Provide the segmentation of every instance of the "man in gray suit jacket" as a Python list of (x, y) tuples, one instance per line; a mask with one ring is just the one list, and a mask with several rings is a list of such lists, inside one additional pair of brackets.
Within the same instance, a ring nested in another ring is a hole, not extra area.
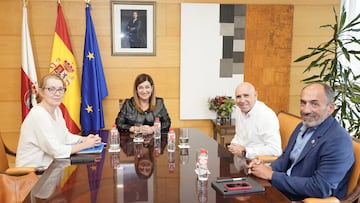
[(264, 179), (270, 180), (272, 185), (281, 191), (291, 200), (298, 201), (308, 197), (317, 197), (321, 198), (331, 196), (335, 196), (339, 198), (345, 197), (352, 166), (354, 162), (354, 153), (351, 138), (347, 131), (331, 116), (335, 108), (333, 92), (329, 86), (323, 83), (315, 83), (304, 87), (301, 93), (300, 106), (300, 113), (303, 121), (294, 130), (282, 155), (269, 166), (262, 163), (262, 160), (252, 160), (248, 167), (249, 173)]

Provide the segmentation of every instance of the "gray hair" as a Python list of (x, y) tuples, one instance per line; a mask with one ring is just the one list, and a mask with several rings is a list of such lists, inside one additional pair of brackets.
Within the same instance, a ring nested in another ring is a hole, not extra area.
[(334, 92), (332, 88), (327, 84), (323, 82), (316, 82), (309, 84), (305, 86), (302, 90), (303, 90), (310, 86), (315, 85), (321, 85), (323, 88), (327, 98), (327, 103), (330, 104), (333, 102), (334, 102)]

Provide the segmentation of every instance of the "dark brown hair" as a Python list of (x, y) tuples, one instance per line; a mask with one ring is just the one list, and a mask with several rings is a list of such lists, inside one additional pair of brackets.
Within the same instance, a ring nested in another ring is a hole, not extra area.
[[(154, 166), (153, 147), (144, 147), (143, 150), (143, 154), (142, 152), (141, 157), (137, 157), (135, 154), (134, 166), (135, 164), (135, 171), (138, 177), (142, 179), (147, 179), (151, 177), (154, 171)], [(149, 173), (147, 174), (140, 170), (140, 165), (142, 161), (147, 161), (151, 164)], [(146, 151), (147, 149), (147, 153)]]
[(139, 75), (135, 78), (133, 90), (134, 104), (135, 108), (140, 112), (144, 112), (143, 111), (140, 106), (140, 104), (139, 97), (137, 93), (137, 89), (138, 85), (146, 81), (147, 81), (151, 84), (152, 88), (152, 93), (149, 100), (149, 109), (150, 111), (154, 111), (156, 103), (156, 99), (155, 86), (153, 80), (150, 75), (143, 73)]

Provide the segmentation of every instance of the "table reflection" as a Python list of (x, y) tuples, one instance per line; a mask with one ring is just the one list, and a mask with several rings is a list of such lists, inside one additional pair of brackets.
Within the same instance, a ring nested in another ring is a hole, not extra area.
[[(234, 164), (237, 160), (222, 146), (208, 136), (195, 129), (176, 129), (177, 141), (176, 146), (178, 146), (178, 139), (181, 133), (189, 133), (189, 148), (181, 149), (177, 147), (175, 152), (169, 153), (166, 149), (167, 134), (162, 134), (161, 139), (156, 141), (149, 135), (144, 137), (144, 143), (134, 143), (132, 133), (120, 132), (120, 152), (111, 153), (105, 150), (101, 154), (88, 156), (96, 156), (95, 162), (87, 163), (71, 163), (58, 160), (54, 161), (40, 179), (25, 202), (51, 202), (61, 200), (61, 202), (109, 202), (126, 203), (130, 202), (165, 203), (200, 203), (220, 203), (245, 201), (250, 202), (290, 202), (278, 191), (273, 188), (265, 181), (261, 182), (267, 187), (265, 193), (227, 197), (218, 194), (211, 186), (211, 182), (221, 178), (238, 177), (244, 175), (242, 170)], [(198, 181), (195, 173), (196, 153), (201, 148), (207, 148), (209, 159), (208, 165), (210, 173), (208, 181)]]
[[(53, 170), (49, 173), (43, 175), (46, 176), (46, 180), (45, 180), (42, 185), (38, 184), (34, 186), (33, 190), (37, 190), (34, 194), (35, 196), (39, 198), (44, 199), (53, 198), (50, 196), (56, 196), (56, 199), (59, 200), (64, 199), (64, 196), (60, 194), (61, 192), (60, 188), (58, 184), (61, 180), (67, 176), (67, 173), (71, 172), (71, 170), (75, 170), (76, 168), (75, 167), (69, 168), (67, 168), (71, 164), (70, 159), (59, 159), (53, 166)], [(67, 170), (63, 170), (66, 168), (68, 169)]]

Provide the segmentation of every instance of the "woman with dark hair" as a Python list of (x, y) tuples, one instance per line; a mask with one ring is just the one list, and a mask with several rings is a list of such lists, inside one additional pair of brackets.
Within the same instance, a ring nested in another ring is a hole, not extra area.
[(136, 174), (137, 174), (139, 178), (143, 179), (147, 179), (150, 178), (153, 173), (154, 169), (154, 165), (153, 148), (154, 147), (150, 146), (145, 147), (145, 145), (142, 149), (142, 152), (140, 156), (135, 155), (134, 157), (135, 161), (134, 160)]
[(155, 86), (153, 80), (150, 75), (144, 73), (137, 76), (134, 83), (133, 92), (133, 97), (125, 100), (117, 117), (115, 121), (118, 129), (121, 131), (127, 131), (134, 132), (135, 128), (135, 125), (141, 125), (141, 129), (149, 134), (153, 133), (154, 129), (153, 125), (156, 117), (159, 117), (161, 122), (161, 130), (164, 132), (168, 131), (171, 124), (171, 120), (166, 109), (163, 98), (156, 97), (155, 90)]

